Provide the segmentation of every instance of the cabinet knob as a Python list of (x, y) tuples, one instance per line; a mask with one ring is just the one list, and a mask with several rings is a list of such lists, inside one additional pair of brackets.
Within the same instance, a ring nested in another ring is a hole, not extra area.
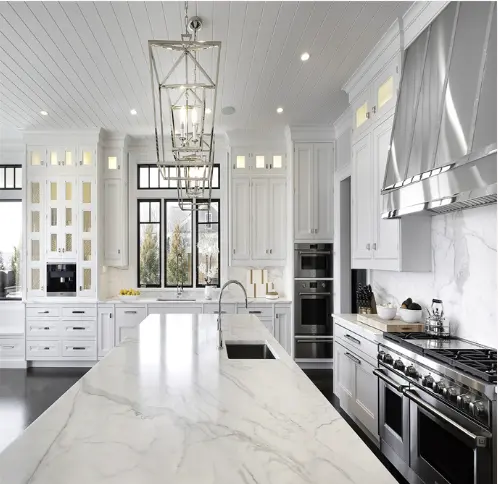
[(370, 250), (370, 243), (367, 243), (366, 245), (366, 249), (369, 250)]
[(269, 253), (272, 254), (272, 249), (271, 250), (270, 248)]
[(372, 109), (372, 113), (375, 114), (377, 110), (376, 106), (373, 106)]
[(367, 119), (370, 119), (371, 115), (370, 112), (367, 112), (366, 115), (365, 115)]
[(377, 248), (377, 244), (375, 243), (373, 243), (372, 248), (374, 250), (378, 249)]

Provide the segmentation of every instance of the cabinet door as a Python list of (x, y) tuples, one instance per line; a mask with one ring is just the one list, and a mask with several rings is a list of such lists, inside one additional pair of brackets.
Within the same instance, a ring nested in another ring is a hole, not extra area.
[(240, 177), (232, 178), (231, 185), (231, 234), (231, 256), (232, 260), (246, 260), (250, 259), (250, 225), (251, 221), (250, 214), (250, 178), (246, 176)]
[(59, 188), (61, 192), (59, 196), (59, 222), (60, 230), (59, 234), (61, 249), (61, 258), (65, 260), (75, 260), (77, 252), (77, 219), (78, 215), (77, 190), (77, 184), (75, 178), (64, 177), (59, 179)]
[(373, 120), (381, 120), (382, 116), (395, 107), (397, 95), (398, 75), (398, 61), (394, 62), (383, 71), (379, 75), (373, 82), (373, 89), (372, 110)]
[(313, 213), (313, 195), (314, 191), (313, 182), (313, 143), (296, 143), (294, 153), (294, 190), (295, 208), (294, 212), (295, 216), (294, 227), (294, 238), (296, 241), (313, 239), (312, 230), (314, 226)]
[(346, 348), (336, 342), (337, 348), (337, 361), (334, 362), (334, 376), (337, 380), (338, 393), (340, 400), (341, 407), (349, 413), (353, 415), (355, 404), (355, 375), (356, 371), (355, 366), (355, 362), (351, 359), (352, 354)]
[(268, 152), (264, 151), (255, 151), (250, 158), (251, 162), (250, 168), (253, 175), (255, 174), (267, 172), (270, 170), (270, 164), (271, 156)]
[(334, 180), (333, 182), (334, 172), (333, 145), (329, 143), (316, 143), (314, 147), (313, 174), (314, 175), (313, 190), (313, 200), (314, 206), (313, 210), (314, 230), (314, 239), (330, 243), (333, 239), (333, 208), (334, 198), (333, 194)]
[(41, 297), (45, 296), (45, 253), (44, 232), (46, 224), (45, 209), (44, 210), (45, 190), (47, 185), (45, 179), (31, 179), (28, 185), (27, 206), (27, 222), (28, 226), (27, 245), (28, 258), (27, 271), (27, 291), (28, 297)]
[[(371, 135), (369, 133), (352, 146), (352, 189), (351, 198), (352, 208), (351, 212), (352, 242), (352, 260), (371, 259), (372, 247), (372, 179), (371, 142)], [(353, 263), (354, 268), (360, 268), (357, 264)]]
[(374, 436), (378, 437), (378, 383), (377, 378), (373, 373), (374, 367), (362, 359), (358, 359), (359, 363), (355, 364), (356, 375), (355, 380), (355, 401), (356, 405), (355, 414), (356, 416), (370, 432)]
[(104, 172), (106, 177), (111, 177), (113, 178), (120, 177), (122, 172), (122, 151), (116, 150), (106, 149), (104, 157)]
[(98, 357), (101, 358), (105, 356), (115, 345), (114, 316), (114, 306), (102, 306), (98, 308), (98, 330), (97, 339)]
[(95, 184), (94, 177), (90, 176), (83, 176), (78, 178), (78, 205), (80, 217), (80, 223), (79, 243), (81, 247), (79, 261), (77, 269), (79, 274), (79, 287), (78, 296), (83, 297), (96, 297), (96, 262), (95, 258), (96, 250), (95, 224), (96, 214), (96, 208), (95, 203), (96, 199)]
[(372, 252), (373, 258), (379, 260), (392, 259), (396, 260), (399, 259), (399, 235), (400, 225), (399, 220), (389, 220), (381, 218), (382, 204), (382, 196), (380, 192), (383, 184), (391, 136), (393, 121), (393, 115), (374, 129), (373, 134), (373, 166), (374, 170), (373, 189), (373, 212), (372, 216), (373, 226), (373, 239)]
[(126, 235), (122, 231), (122, 219), (120, 216), (124, 201), (122, 194), (122, 183), (121, 179), (106, 179), (104, 182), (104, 207), (106, 218), (106, 225), (104, 237), (104, 251), (105, 265), (110, 266), (120, 266), (121, 262), (124, 238)]
[(370, 117), (371, 119), (371, 111), (372, 107), (371, 100), (371, 88), (367, 87), (359, 96), (356, 100), (352, 105), (353, 117), (353, 136), (357, 138), (367, 131), (371, 124)]
[(275, 337), (283, 348), (284, 348), (289, 355), (291, 354), (291, 307), (275, 307)]
[(64, 168), (68, 169), (77, 166), (76, 151), (74, 147), (64, 146), (52, 146), (48, 148), (48, 166), (52, 169), (58, 168), (58, 171), (63, 171)]
[(27, 166), (29, 172), (34, 172), (40, 170), (45, 170), (47, 163), (47, 151), (45, 146), (27, 145)]
[(269, 204), (269, 180), (266, 178), (252, 178), (251, 182), (251, 221), (252, 225), (251, 236), (251, 258), (254, 260), (268, 259), (270, 256), (270, 248), (268, 232), (269, 228), (269, 212), (271, 208)]
[(275, 335), (275, 331), (274, 322), (273, 318), (269, 319), (265, 319), (261, 318), (260, 320), (269, 332), (273, 335)]
[(287, 188), (286, 179), (278, 177), (269, 180), (269, 193), (268, 206), (265, 208), (269, 218), (268, 232), (269, 230), (269, 258), (273, 260), (286, 260), (286, 252), (288, 242), (286, 216), (287, 218)]
[(139, 334), (138, 328), (140, 323), (146, 318), (146, 311), (145, 307), (132, 307), (124, 305), (124, 307), (116, 307), (115, 312), (116, 321), (115, 332), (115, 340), (116, 346), (122, 342), (127, 338), (137, 338)]
[(80, 146), (78, 149), (78, 154), (76, 162), (79, 166), (79, 170), (81, 173), (87, 170), (91, 171), (96, 167), (97, 161), (97, 151), (95, 146)]
[(60, 260), (62, 256), (62, 248), (63, 246), (61, 230), (60, 230), (64, 204), (62, 199), (64, 192), (62, 188), (63, 182), (63, 178), (50, 178), (45, 181), (46, 188), (45, 192), (46, 200), (46, 216), (46, 256), (47, 260)]
[(269, 155), (269, 163), (270, 173), (275, 174), (281, 173), (285, 173), (286, 169), (286, 154), (282, 152), (271, 152)]
[(231, 166), (233, 174), (242, 173), (248, 173), (251, 168), (251, 154), (248, 150), (242, 149), (238, 149), (234, 148), (232, 151), (232, 161)]

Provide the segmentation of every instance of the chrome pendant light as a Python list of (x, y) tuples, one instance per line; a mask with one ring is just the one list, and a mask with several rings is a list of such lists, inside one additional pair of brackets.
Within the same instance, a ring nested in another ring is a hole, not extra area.
[(209, 210), (211, 196), (214, 159), (214, 119), (216, 104), (221, 43), (217, 41), (197, 41), (197, 33), (202, 27), (202, 20), (198, 17), (188, 18), (188, 2), (185, 2), (185, 32), (178, 41), (149, 40), (150, 71), (153, 97), (157, 164), (161, 174), (165, 178), (177, 181), (178, 202), (181, 210)]

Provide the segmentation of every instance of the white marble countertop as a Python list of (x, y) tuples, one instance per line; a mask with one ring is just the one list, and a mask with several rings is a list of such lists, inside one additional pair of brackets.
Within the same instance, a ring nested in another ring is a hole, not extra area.
[(359, 332), (369, 339), (382, 340), (384, 332), (378, 329), (363, 323), (357, 320), (357, 314), (333, 314), (332, 316), (340, 320), (346, 326), (353, 331)]
[[(203, 295), (198, 295), (186, 296), (183, 298), (176, 299), (174, 295), (168, 296), (167, 297), (172, 299), (158, 301), (156, 297), (152, 298), (142, 297), (135, 301), (125, 302), (122, 301), (116, 296), (101, 302), (116, 304), (167, 304), (171, 303), (175, 304), (182, 303), (187, 305), (190, 304), (218, 304), (218, 296), (217, 296), (211, 300), (206, 300)], [(272, 300), (264, 298), (248, 298), (248, 304), (254, 305), (267, 304), (290, 303), (291, 301), (285, 298), (279, 298), (275, 300)], [(245, 299), (243, 297), (231, 296), (227, 294), (223, 296), (223, 304), (241, 304), (245, 303)]]
[(0, 455), (0, 484), (246, 484), (250, 483), (269, 484), (347, 484), (396, 484), (393, 477), (306, 376), (254, 315), (226, 315), (223, 319), (225, 340), (266, 340), (279, 358), (275, 360), (235, 360), (227, 358), (226, 351), (217, 349), (216, 315), (151, 315), (141, 324), (139, 340), (128, 340), (113, 350), (41, 416)]

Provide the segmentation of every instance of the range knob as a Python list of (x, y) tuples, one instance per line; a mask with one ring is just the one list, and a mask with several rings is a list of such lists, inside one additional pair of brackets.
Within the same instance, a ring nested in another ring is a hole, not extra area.
[(474, 402), (470, 402), (469, 407), (470, 412), (476, 417), (484, 417), (486, 414), (486, 407), (483, 401), (474, 401)]
[(456, 403), (457, 402), (457, 398), (460, 394), (461, 393), (459, 388), (457, 387), (450, 387), (443, 390), (443, 396), (444, 396), (451, 401)]
[(385, 354), (383, 358), (383, 362), (387, 364), (392, 365), (393, 363), (393, 357), (389, 354)]
[(405, 366), (402, 360), (401, 359), (397, 359), (394, 363), (393, 365), (394, 369), (402, 371), (404, 371), (405, 367)]
[(417, 379), (418, 379), (418, 373), (416, 369), (412, 364), (405, 369), (405, 374), (410, 377)]
[(433, 391), (440, 394), (443, 394), (444, 390), (448, 387), (448, 383), (442, 380), (433, 383)]
[(470, 394), (458, 395), (456, 399), (457, 402), (457, 406), (462, 409), (468, 411), (470, 410), (470, 404), (474, 399), (473, 395), (469, 393)]
[(377, 358), (379, 361), (383, 361), (385, 356), (385, 352), (384, 351), (380, 351), (377, 356)]
[(431, 374), (424, 376), (422, 380), (422, 385), (425, 387), (432, 387), (434, 383), (434, 379)]

